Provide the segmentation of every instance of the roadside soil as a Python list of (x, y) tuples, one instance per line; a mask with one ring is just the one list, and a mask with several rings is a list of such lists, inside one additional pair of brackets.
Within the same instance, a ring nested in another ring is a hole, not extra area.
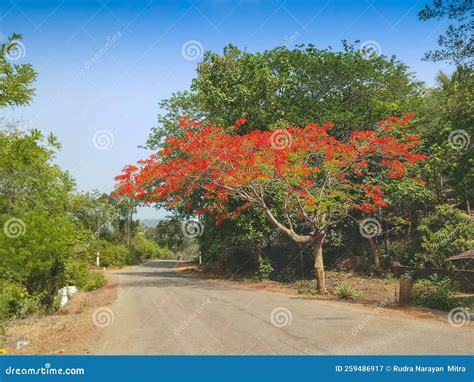
[[(397, 303), (398, 299), (398, 279), (391, 278), (364, 277), (348, 272), (326, 271), (326, 286), (330, 294), (325, 296), (319, 295), (315, 280), (302, 280), (290, 283), (286, 283), (274, 281), (257, 281), (247, 278), (237, 278), (202, 270), (198, 265), (190, 262), (181, 264), (175, 268), (187, 276), (216, 280), (224, 283), (273, 292), (298, 295), (308, 299), (332, 301), (361, 305), (368, 307), (381, 307), (390, 314), (409, 316), (415, 318), (432, 320), (447, 323), (447, 312), (436, 310), (414, 305), (406, 306), (401, 306)], [(340, 299), (332, 293), (339, 282), (349, 282), (361, 295), (351, 299)], [(474, 325), (467, 325), (473, 330)], [(474, 310), (474, 306), (470, 306), (471, 311)], [(469, 294), (470, 297), (474, 298), (474, 294)], [(462, 297), (466, 298), (465, 292)]]
[[(106, 274), (107, 282), (105, 286), (89, 292), (80, 291), (70, 298), (68, 304), (53, 315), (30, 317), (26, 319), (12, 321), (6, 328), (6, 351), (10, 354), (88, 354), (90, 348), (97, 340), (101, 333), (99, 328), (94, 325), (92, 318), (94, 313), (97, 309), (109, 306), (116, 298), (116, 286)], [(17, 351), (17, 341), (28, 341), (28, 344)]]

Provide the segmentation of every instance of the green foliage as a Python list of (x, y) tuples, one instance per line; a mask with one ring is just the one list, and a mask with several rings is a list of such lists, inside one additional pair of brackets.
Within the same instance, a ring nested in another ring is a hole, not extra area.
[(157, 251), (154, 257), (154, 258), (166, 260), (176, 260), (176, 254), (167, 248), (165, 247), (158, 247)]
[(177, 252), (182, 251), (186, 244), (186, 238), (183, 234), (182, 229), (182, 221), (176, 218), (172, 218), (170, 219), (163, 219), (159, 221), (155, 228), (148, 228), (146, 232), (147, 238), (153, 241), (160, 246), (168, 248), (173, 251)]
[[(394, 58), (367, 54), (345, 43), (344, 49), (338, 52), (328, 49), (317, 49), (314, 45), (302, 46), (291, 49), (281, 47), (260, 53), (249, 53), (231, 45), (225, 47), (222, 54), (207, 52), (198, 66), (197, 75), (188, 91), (176, 93), (160, 104), (164, 113), (158, 117), (159, 125), (153, 129), (147, 142), (149, 148), (156, 149), (163, 146), (164, 138), (170, 136), (181, 137), (184, 131), (177, 126), (178, 116), (183, 115), (211, 124), (230, 126), (239, 118), (245, 117), (249, 122), (239, 128), (238, 133), (247, 133), (253, 130), (269, 130), (290, 124), (303, 125), (309, 122), (323, 123), (332, 120), (336, 126), (330, 131), (343, 139), (353, 131), (371, 128), (378, 120), (417, 109), (422, 97), (422, 88), (405, 65)], [(253, 253), (272, 232), (271, 226), (262, 215), (253, 210), (241, 212), (237, 218), (217, 226), (212, 218), (204, 217), (206, 229), (198, 239), (205, 261), (225, 260), (243, 251)], [(196, 210), (202, 200), (199, 195), (187, 197), (189, 201)], [(270, 205), (280, 206), (279, 192), (275, 189), (275, 200), (269, 201)], [(405, 193), (414, 196), (414, 192), (407, 189)], [(413, 211), (412, 206), (407, 206), (407, 210)], [(327, 209), (333, 207), (328, 203)]]
[[(0, 231), (0, 278), (14, 282), (25, 287), (30, 295), (36, 295), (45, 293), (41, 301), (48, 308), (52, 307), (57, 290), (65, 285), (65, 277), (64, 272), (66, 262), (71, 253), (72, 247), (78, 240), (79, 232), (76, 226), (66, 218), (62, 216), (52, 216), (43, 211), (32, 211), (23, 215), (14, 216), (21, 220), (20, 227), (24, 233), (17, 237), (7, 237), (7, 229)], [(0, 220), (0, 226), (7, 227), (12, 218), (10, 215), (1, 215)]]
[(32, 314), (41, 314), (45, 312), (45, 308), (42, 302), (45, 293), (30, 294), (25, 287), (17, 284), (3, 282), (0, 294), (0, 322), (10, 318), (24, 318)]
[(0, 107), (11, 106), (28, 105), (35, 91), (32, 85), (38, 75), (30, 64), (17, 64), (11, 59), (21, 54), (22, 48), (21, 42), (22, 36), (18, 34), (12, 34), (5, 43), (0, 44)]
[(440, 268), (449, 265), (448, 258), (452, 256), (474, 247), (474, 226), (471, 222), (469, 216), (463, 212), (446, 205), (437, 206), (433, 214), (427, 217), (422, 219), (421, 223), (418, 228), (418, 232), (421, 234), (422, 242), (422, 246), (426, 251), (418, 255), (415, 260), (419, 262), (426, 261), (430, 261)]
[(457, 284), (448, 278), (449, 277), (441, 278), (435, 274), (426, 279), (422, 279), (415, 282), (413, 288), (413, 296), (416, 304), (435, 309), (450, 310), (454, 305), (453, 295), (458, 291)]
[(231, 45), (225, 47), (222, 55), (206, 51), (202, 62), (198, 65), (197, 77), (193, 79), (190, 91), (173, 94), (171, 98), (162, 102), (161, 107), (166, 113), (159, 116), (159, 126), (153, 129), (148, 141), (148, 148), (161, 147), (165, 136), (181, 136), (183, 130), (178, 128), (177, 117), (183, 115), (212, 124), (231, 126), (238, 118), (245, 117), (249, 122), (238, 130), (243, 134), (253, 130), (268, 130), (283, 125), (293, 124), (301, 126), (311, 122), (323, 123), (329, 121), (335, 122), (335, 133), (344, 136), (355, 130), (367, 129), (379, 120), (394, 115), (400, 115), (412, 110), (420, 92), (420, 85), (405, 65), (393, 58), (367, 54), (344, 43), (344, 51), (338, 52), (327, 49), (318, 49), (312, 45), (298, 47), (293, 50), (281, 47), (261, 53), (249, 53)]
[(115, 244), (105, 240), (99, 240), (99, 243), (94, 243), (90, 246), (89, 251), (89, 260), (91, 264), (95, 264), (97, 251), (99, 251), (100, 255), (100, 266), (103, 267), (117, 266), (120, 267), (126, 265), (130, 265), (134, 264), (134, 259), (132, 254), (130, 250), (127, 246), (120, 244)]
[(66, 284), (69, 285), (75, 286), (79, 289), (88, 291), (96, 289), (104, 285), (105, 281), (104, 275), (100, 272), (94, 272), (89, 270), (87, 263), (76, 261), (71, 260), (66, 263), (65, 270), (65, 274)]
[(360, 296), (360, 292), (351, 284), (347, 282), (342, 282), (338, 283), (334, 290), (334, 294), (338, 297), (342, 299), (352, 299), (356, 297)]
[(258, 277), (262, 280), (269, 280), (272, 273), (274, 269), (270, 260), (265, 258), (261, 258), (259, 262), (258, 269)]
[(419, 13), (419, 18), (423, 20), (447, 18), (456, 22), (448, 26), (446, 32), (438, 37), (438, 43), (441, 49), (427, 52), (424, 57), (425, 60), (439, 61), (444, 60), (458, 64), (472, 64), (474, 49), (472, 35), (472, 0), (434, 0), (431, 6), (427, 4)]
[(143, 234), (138, 234), (133, 240), (131, 244), (131, 250), (134, 257), (137, 262), (142, 262), (151, 259), (176, 259), (176, 255), (169, 248), (159, 246), (159, 245), (152, 241), (147, 239)]

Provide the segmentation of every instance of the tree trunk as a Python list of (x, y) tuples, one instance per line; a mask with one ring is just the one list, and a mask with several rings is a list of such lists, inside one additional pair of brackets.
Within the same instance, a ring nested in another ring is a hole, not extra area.
[(323, 255), (322, 246), (325, 234), (321, 234), (321, 235), (317, 237), (313, 243), (314, 261), (315, 274), (316, 274), (319, 292), (323, 295), (328, 293), (325, 283), (325, 275), (324, 270)]
[(375, 242), (372, 238), (368, 238), (369, 243), (372, 254), (374, 258), (375, 270), (378, 273), (382, 273), (383, 269), (382, 268), (380, 254), (377, 247)]

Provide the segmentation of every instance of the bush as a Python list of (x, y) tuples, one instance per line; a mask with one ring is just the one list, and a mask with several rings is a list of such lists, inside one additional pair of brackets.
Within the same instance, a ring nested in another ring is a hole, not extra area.
[(137, 262), (141, 262), (150, 259), (154, 258), (163, 259), (175, 259), (176, 255), (172, 251), (167, 248), (161, 247), (154, 242), (145, 238), (143, 235), (137, 235), (133, 241), (131, 247), (131, 249), (133, 256)]
[[(104, 267), (115, 266), (119, 266), (130, 265), (134, 264), (134, 260), (133, 256), (131, 252), (126, 246), (117, 244), (110, 243), (109, 241), (103, 240), (99, 240), (100, 266), (106, 266)], [(94, 242), (89, 249), (89, 258), (91, 263), (94, 264), (96, 263), (96, 258), (97, 246)]]
[(266, 259), (261, 259), (259, 263), (258, 270), (258, 277), (262, 280), (269, 280), (270, 276), (274, 269), (270, 260)]
[(159, 247), (158, 245), (158, 250), (156, 254), (155, 258), (161, 259), (165, 259), (172, 260), (176, 259), (176, 254), (167, 248), (165, 247)]
[(454, 301), (453, 296), (458, 290), (457, 284), (447, 277), (441, 278), (435, 274), (426, 279), (422, 279), (415, 282), (413, 289), (413, 296), (416, 304), (435, 309), (450, 310), (454, 305)]
[(105, 283), (105, 279), (102, 273), (98, 272), (93, 272), (88, 269), (87, 264), (81, 262), (73, 261), (69, 261), (66, 265), (66, 279), (67, 285), (71, 285), (75, 286), (80, 289), (88, 291), (96, 289), (104, 285)]
[(474, 226), (470, 220), (469, 215), (448, 205), (441, 205), (437, 207), (432, 215), (421, 220), (418, 231), (422, 236), (422, 246), (426, 252), (417, 254), (414, 260), (414, 265), (422, 265), (425, 263), (430, 263), (440, 267), (448, 266), (450, 262), (446, 259), (474, 247)]
[(30, 295), (25, 287), (12, 283), (7, 285), (3, 284), (0, 296), (0, 321), (1, 321), (11, 318), (24, 318), (32, 314), (41, 314), (45, 312), (46, 308), (42, 302), (43, 299), (46, 292)]
[(336, 287), (334, 291), (335, 295), (340, 298), (343, 299), (351, 299), (360, 296), (360, 292), (356, 290), (354, 286), (353, 287), (350, 283), (344, 282), (340, 282)]

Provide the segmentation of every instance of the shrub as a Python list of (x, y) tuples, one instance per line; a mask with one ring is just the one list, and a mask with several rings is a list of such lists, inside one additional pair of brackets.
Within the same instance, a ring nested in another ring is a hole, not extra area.
[(159, 247), (158, 245), (158, 250), (156, 254), (155, 258), (161, 259), (165, 259), (172, 260), (176, 259), (176, 256), (174, 252), (165, 247)]
[(426, 252), (417, 254), (414, 260), (415, 266), (427, 262), (432, 263), (439, 267), (443, 267), (449, 265), (448, 258), (470, 249), (474, 246), (474, 226), (471, 222), (468, 214), (447, 205), (441, 205), (437, 207), (432, 215), (421, 220), (418, 231), (422, 236), (422, 246)]
[(454, 305), (453, 295), (458, 291), (457, 284), (447, 277), (441, 279), (436, 273), (427, 279), (422, 279), (415, 282), (413, 289), (414, 302), (419, 305), (421, 305), (435, 309), (450, 310)]
[(65, 268), (66, 275), (67, 285), (73, 285), (80, 289), (89, 291), (95, 289), (99, 288), (105, 284), (105, 279), (102, 273), (98, 272), (93, 272), (88, 269), (86, 264), (82, 262), (74, 261), (69, 261), (66, 265), (66, 270)]
[(139, 235), (136, 236), (131, 244), (131, 251), (134, 258), (136, 262), (142, 262), (156, 256), (157, 252), (158, 252), (159, 248), (157, 244), (147, 239), (143, 235)]
[(258, 277), (262, 280), (269, 280), (270, 276), (274, 269), (270, 260), (266, 259), (262, 259), (259, 261), (258, 272)]
[(2, 290), (0, 294), (0, 321), (10, 318), (24, 318), (32, 314), (41, 314), (45, 312), (46, 308), (42, 302), (43, 299), (46, 292), (30, 295), (26, 289), (26, 288), (17, 284), (10, 283), (6, 285), (2, 284)]
[(351, 299), (360, 296), (360, 292), (356, 290), (354, 286), (347, 282), (342, 282), (338, 283), (334, 291), (335, 295), (340, 298), (343, 299)]
[(152, 258), (165, 259), (175, 259), (176, 255), (172, 251), (165, 247), (161, 247), (153, 241), (147, 239), (142, 235), (137, 235), (133, 241), (131, 245), (131, 249), (133, 256), (137, 262), (141, 262)]
[[(114, 266), (118, 266), (129, 265), (134, 264), (134, 260), (133, 256), (131, 252), (127, 247), (123, 245), (110, 243), (109, 241), (104, 240), (100, 240), (98, 245), (99, 249), (100, 257), (100, 266), (106, 266), (104, 267)], [(97, 246), (94, 242), (89, 249), (89, 258), (91, 263), (95, 265), (96, 259)]]

